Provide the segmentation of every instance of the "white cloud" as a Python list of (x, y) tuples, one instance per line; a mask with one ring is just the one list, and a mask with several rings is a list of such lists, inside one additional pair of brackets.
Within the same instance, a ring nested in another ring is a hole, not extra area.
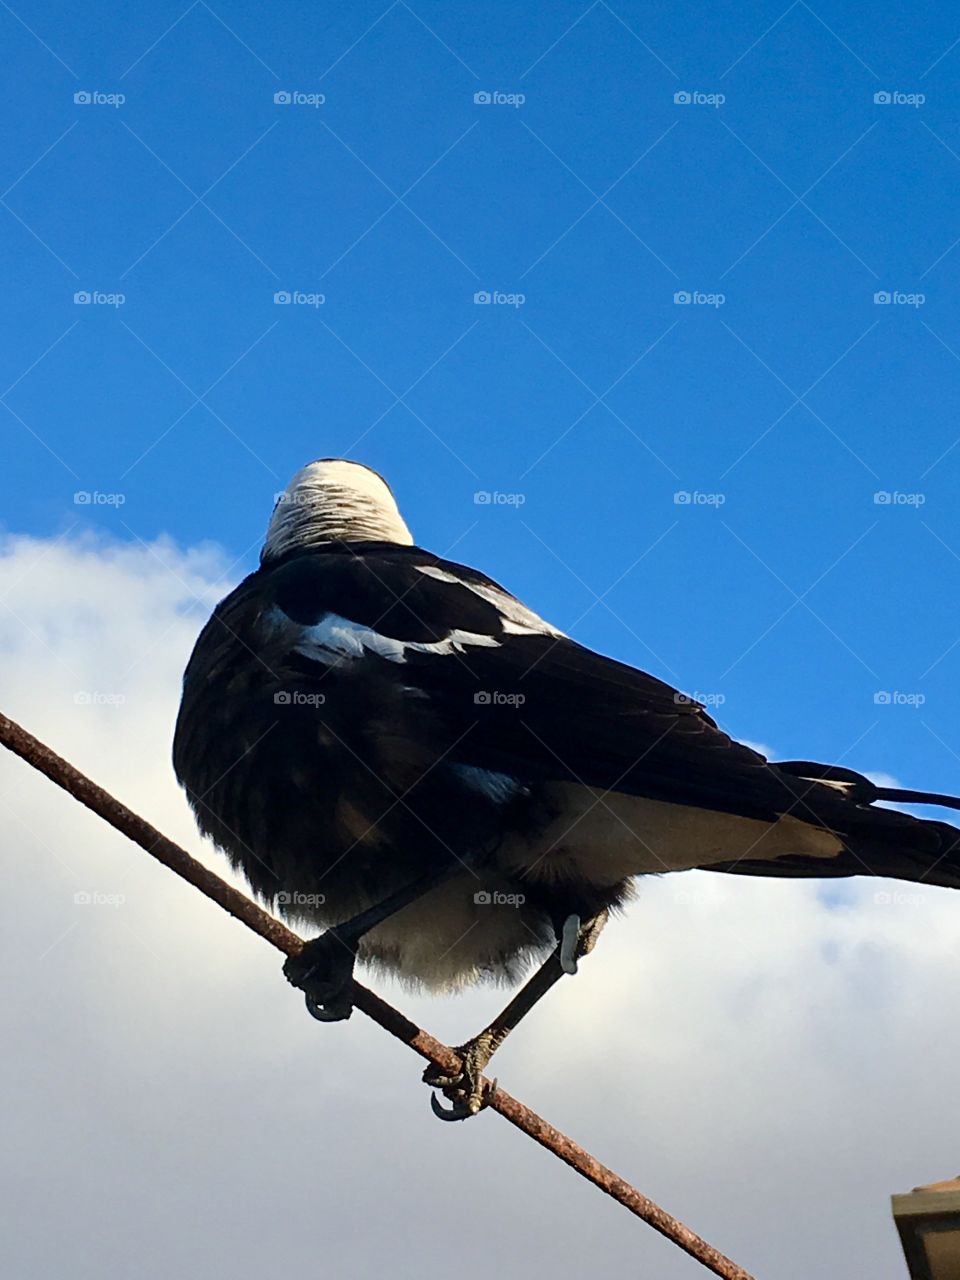
[[(647, 1272), (661, 1280), (702, 1275), (698, 1267), (492, 1115), (448, 1127), (431, 1119), (419, 1061), (360, 1016), (332, 1028), (313, 1023), (281, 977), (279, 955), (5, 752), (0, 757), (7, 1052), (0, 1070), (11, 1134), (7, 1156), (17, 1176), (5, 1198), (17, 1277), (75, 1273), (79, 1253), (98, 1277), (253, 1276), (316, 1268), (347, 1276), (432, 1277), (543, 1274)], [(495, 1070), (507, 1087), (757, 1274), (797, 1279), (822, 1272), (901, 1280), (903, 1268), (888, 1211), (888, 1194), (957, 1171), (952, 1102), (960, 1034), (953, 1014), (960, 971), (959, 900), (947, 891), (857, 880), (842, 898), (825, 903), (820, 885), (692, 874), (648, 880), (627, 916), (613, 922), (576, 979), (565, 980), (503, 1049)], [(224, 860), (198, 840), (168, 762), (181, 671), (201, 621), (230, 583), (216, 583), (227, 564), (217, 550), (15, 539), (0, 547), (1, 707), (224, 875)], [(384, 993), (435, 1033), (454, 1041), (478, 1029), (504, 994), (490, 989), (445, 1002), (387, 989)], [(82, 889), (124, 899), (119, 905), (76, 905)]]

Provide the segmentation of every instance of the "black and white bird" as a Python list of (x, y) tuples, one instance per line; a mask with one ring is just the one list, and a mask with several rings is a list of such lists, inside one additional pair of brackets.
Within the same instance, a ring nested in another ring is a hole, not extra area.
[(576, 644), (484, 574), (417, 548), (385, 480), (360, 463), (325, 458), (298, 471), (273, 510), (258, 569), (221, 602), (203, 629), (186, 670), (173, 761), (202, 831), (243, 871), (255, 892), (289, 918), (327, 929), (284, 967), (317, 1018), (349, 1017), (354, 961), (372, 964), (431, 990), (451, 990), (485, 979), (517, 980), (535, 960), (544, 963), (504, 1011), (461, 1049), (463, 1073), (451, 1078), (429, 1069), (425, 1078), (453, 1103), (447, 1117), (465, 1118), (483, 1105), (482, 1071), (498, 1044), (546, 989), (591, 949), (610, 912), (628, 900), (634, 877), (695, 868), (755, 875), (819, 877), (874, 875), (960, 888), (960, 829), (876, 806), (877, 801), (911, 801), (960, 807), (953, 797), (879, 787), (852, 770), (799, 761), (773, 763), (723, 732), (702, 706), (658, 679)]

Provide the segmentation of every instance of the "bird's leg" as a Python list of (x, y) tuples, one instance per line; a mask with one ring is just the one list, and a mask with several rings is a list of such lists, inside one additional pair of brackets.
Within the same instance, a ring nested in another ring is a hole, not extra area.
[(578, 959), (592, 950), (607, 918), (605, 910), (584, 924), (577, 915), (571, 915), (555, 927), (558, 938), (558, 946), (503, 1010), (478, 1034), (457, 1049), (461, 1059), (461, 1071), (453, 1077), (432, 1065), (424, 1071), (423, 1082), (441, 1090), (453, 1105), (446, 1110), (435, 1095), (431, 1095), (431, 1106), (437, 1116), (445, 1121), (462, 1120), (474, 1115), (489, 1101), (496, 1089), (495, 1079), (484, 1096), (482, 1074), (493, 1055), (513, 1029), (563, 975), (576, 973)]
[(307, 941), (297, 954), (288, 958), (284, 965), (284, 973), (290, 983), (305, 992), (306, 1006), (311, 1015), (321, 1021), (337, 1021), (349, 1018), (353, 1008), (350, 991), (356, 957), (361, 940), (366, 933), (455, 874), (461, 872), (464, 864), (459, 862), (418, 879), (347, 921), (328, 929), (318, 937)]

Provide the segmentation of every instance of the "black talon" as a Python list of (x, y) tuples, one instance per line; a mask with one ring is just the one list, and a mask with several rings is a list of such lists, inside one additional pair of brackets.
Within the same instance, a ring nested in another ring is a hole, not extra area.
[(297, 955), (289, 958), (284, 965), (284, 973), (290, 983), (304, 991), (306, 1007), (311, 1016), (322, 1022), (342, 1021), (350, 1017), (352, 1010), (350, 993), (356, 948), (349, 940), (344, 940), (334, 928), (307, 943)]
[(430, 1094), (430, 1100), (431, 1108), (436, 1117), (447, 1122), (467, 1120), (473, 1114), (465, 1103), (453, 1103), (449, 1109), (444, 1107), (436, 1094)]
[(324, 1022), (332, 1022), (350, 1019), (354, 1007), (348, 1003), (327, 1006), (314, 998), (310, 993), (305, 992), (305, 1002), (307, 1010), (314, 1019)]
[(452, 1104), (449, 1109), (444, 1107), (436, 1094), (431, 1094), (431, 1108), (436, 1116), (445, 1121), (456, 1121), (468, 1119), (487, 1106), (496, 1093), (497, 1081), (490, 1082), (484, 1093), (480, 1093), (481, 1075), (483, 1067), (490, 1055), (482, 1051), (478, 1053), (476, 1043), (458, 1047), (457, 1052), (461, 1055), (462, 1067), (458, 1075), (445, 1074), (435, 1065), (428, 1066), (423, 1073), (423, 1081), (435, 1089), (439, 1089)]

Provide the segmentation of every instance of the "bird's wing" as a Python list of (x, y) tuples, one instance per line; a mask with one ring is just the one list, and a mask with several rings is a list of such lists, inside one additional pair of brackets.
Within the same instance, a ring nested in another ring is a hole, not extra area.
[(265, 584), (276, 608), (296, 626), (292, 662), (303, 677), (321, 680), (345, 669), (392, 681), (430, 711), (423, 724), (439, 736), (436, 753), (449, 752), (454, 761), (527, 782), (563, 781), (773, 821), (784, 812), (829, 827), (844, 798), (838, 788), (779, 772), (760, 754), (726, 735), (701, 705), (652, 676), (594, 652), (564, 636), (485, 575), (414, 548), (343, 544), (329, 551), (300, 555), (271, 570)]

